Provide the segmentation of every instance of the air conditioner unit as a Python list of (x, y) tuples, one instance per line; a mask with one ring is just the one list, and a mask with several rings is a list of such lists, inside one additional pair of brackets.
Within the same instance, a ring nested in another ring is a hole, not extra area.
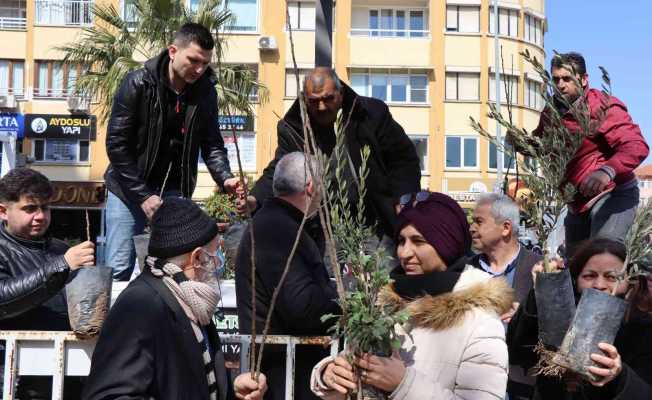
[(7, 109), (14, 109), (17, 107), (17, 103), (16, 99), (14, 95), (0, 95), (0, 108)]
[(90, 105), (90, 99), (86, 97), (78, 96), (72, 96), (67, 98), (67, 102), (68, 106), (68, 110), (72, 112), (85, 112), (89, 111)]
[(274, 36), (260, 36), (258, 39), (258, 46), (259, 50), (264, 50), (262, 51), (271, 50), (275, 50), (278, 48), (276, 40)]

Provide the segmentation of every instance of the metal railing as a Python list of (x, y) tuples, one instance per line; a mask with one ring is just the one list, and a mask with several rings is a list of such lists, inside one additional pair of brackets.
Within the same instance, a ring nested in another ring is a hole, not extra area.
[(65, 88), (33, 88), (33, 98), (53, 98), (62, 99), (68, 97), (74, 93), (74, 89), (70, 88), (71, 89)]
[(23, 88), (2, 87), (0, 87), (0, 88), (0, 96), (12, 95), (16, 97), (17, 98), (23, 98), (25, 95), (26, 90)]
[(377, 38), (429, 38), (430, 34), (429, 30), (405, 29), (394, 29), (372, 28), (351, 28), (351, 36), (363, 36)]
[(42, 25), (88, 26), (92, 24), (92, 12), (93, 0), (35, 0), (35, 7), (36, 12), (35, 17), (35, 23)]
[(14, 29), (19, 30), (26, 29), (26, 18), (16, 17), (8, 17), (0, 16), (0, 29)]
[[(52, 400), (59, 400), (63, 398), (64, 376), (87, 376), (90, 371), (90, 365), (93, 351), (97, 340), (80, 340), (72, 332), (50, 331), (1, 331), (0, 340), (5, 342), (5, 355), (2, 400), (14, 400), (17, 379), (19, 375), (52, 376)], [(285, 400), (294, 400), (294, 384), (296, 345), (330, 346), (331, 355), (335, 356), (338, 351), (338, 342), (322, 336), (310, 337), (276, 336), (267, 336), (266, 344), (286, 345), (286, 393)], [(248, 335), (220, 335), (221, 342), (229, 344), (240, 344), (240, 371), (249, 371), (248, 359), (249, 347), (252, 338)], [(257, 343), (261, 342), (262, 336), (257, 335)]]

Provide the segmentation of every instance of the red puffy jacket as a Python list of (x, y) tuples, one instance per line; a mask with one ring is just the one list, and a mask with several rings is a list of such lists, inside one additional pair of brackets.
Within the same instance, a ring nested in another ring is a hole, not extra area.
[[(608, 100), (606, 114), (602, 123), (595, 133), (586, 138), (569, 164), (566, 173), (566, 180), (578, 188), (583, 181), (591, 174), (605, 165), (613, 169), (616, 176), (603, 192), (592, 198), (583, 197), (578, 191), (574, 200), (569, 206), (576, 212), (583, 212), (589, 209), (596, 199), (611, 191), (616, 186), (630, 182), (636, 178), (633, 171), (648, 156), (649, 148), (638, 125), (634, 123), (624, 103), (612, 95)], [(584, 94), (587, 100), (592, 122), (597, 123), (603, 95), (601, 91), (594, 89), (590, 89)], [(563, 122), (569, 132), (574, 133), (579, 131), (579, 124), (568, 111), (563, 117)], [(544, 127), (548, 120), (548, 111), (544, 110), (534, 134), (543, 135)]]

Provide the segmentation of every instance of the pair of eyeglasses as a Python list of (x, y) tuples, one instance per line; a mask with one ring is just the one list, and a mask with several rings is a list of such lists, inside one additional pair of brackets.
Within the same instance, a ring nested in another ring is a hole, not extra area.
[(403, 195), (399, 198), (399, 204), (401, 209), (409, 205), (413, 207), (419, 203), (424, 201), (428, 199), (431, 193), (432, 192), (426, 191), (421, 191), (414, 193), (407, 193)]

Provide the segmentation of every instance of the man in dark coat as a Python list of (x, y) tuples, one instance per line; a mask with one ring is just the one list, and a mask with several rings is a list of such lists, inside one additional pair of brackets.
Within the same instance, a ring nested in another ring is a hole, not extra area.
[(135, 251), (132, 236), (142, 233), (146, 222), (161, 204), (163, 196), (176, 196), (191, 197), (196, 185), (199, 151), (215, 183), (229, 191), (235, 190), (238, 180), (231, 174), (227, 153), (219, 130), (215, 75), (209, 65), (215, 43), (209, 30), (199, 24), (187, 23), (180, 27), (171, 45), (158, 56), (147, 61), (143, 68), (130, 73), (126, 76), (115, 96), (107, 131), (106, 148), (110, 164), (105, 174), (108, 191), (107, 204), (107, 264), (113, 267), (115, 280), (129, 280), (135, 261)]
[[(304, 84), (304, 94), (312, 128), (314, 133), (317, 147), (326, 155), (330, 155), (334, 149), (336, 141), (334, 124), (340, 109), (346, 122), (346, 147), (356, 173), (361, 163), (361, 148), (368, 145), (372, 153), (368, 162), (367, 195), (365, 201), (368, 223), (378, 223), (378, 237), (393, 238), (398, 202), (402, 194), (418, 192), (420, 185), (421, 170), (415, 147), (400, 125), (393, 119), (386, 104), (380, 100), (357, 95), (353, 90), (341, 82), (333, 70), (329, 68), (320, 67), (315, 69), (307, 75)], [(272, 180), (277, 163), (285, 154), (295, 151), (303, 151), (304, 139), (298, 98), (277, 126), (278, 144), (275, 156), (256, 183), (247, 202), (251, 209), (259, 208), (267, 198), (272, 197)]]
[[(480, 253), (471, 259), (471, 264), (477, 268), (481, 269), (495, 277), (501, 277), (506, 279), (515, 292), (516, 302), (510, 312), (501, 317), (507, 325), (520, 304), (524, 304), (529, 292), (533, 285), (531, 271), (534, 265), (541, 260), (540, 256), (528, 250), (518, 242), (520, 215), (519, 207), (512, 199), (505, 195), (492, 193), (482, 196), (476, 203), (473, 213), (473, 222), (470, 227), (473, 246)], [(507, 390), (511, 400), (529, 399), (533, 391), (534, 377), (528, 376), (521, 366), (510, 365), (509, 377)]]
[[(39, 172), (25, 168), (17, 168), (12, 170), (0, 180), (0, 275), (0, 330), (32, 330), (61, 331), (70, 330), (64, 287), (72, 272), (82, 267), (94, 264), (94, 246), (92, 242), (84, 242), (71, 248), (62, 242), (50, 237), (47, 233), (51, 220), (50, 203), (54, 190), (49, 180)], [(18, 398), (50, 397), (51, 385), (47, 377), (20, 377), (17, 392)], [(78, 380), (66, 380), (67, 395), (79, 391)], [(0, 366), (4, 364), (4, 351), (0, 351)]]
[(122, 292), (109, 312), (93, 354), (90, 373), (82, 398), (86, 400), (137, 399), (177, 400), (181, 399), (204, 400), (225, 400), (234, 398), (234, 390), (240, 399), (261, 400), (266, 388), (266, 377), (261, 374), (257, 384), (248, 373), (237, 376), (231, 388), (231, 380), (226, 371), (219, 337), (212, 319), (217, 307), (220, 295), (217, 272), (220, 260), (217, 254), (219, 238), (216, 222), (189, 199), (171, 198), (165, 201), (153, 216), (146, 269)]
[[(304, 216), (314, 214), (319, 204), (320, 196), (317, 183), (306, 172), (306, 158), (302, 152), (293, 152), (286, 155), (277, 163), (274, 175), (273, 186), (275, 197), (268, 199), (254, 217), (240, 244), (236, 265), (236, 290), (240, 333), (248, 334), (252, 333), (252, 319), (256, 318), (256, 332), (262, 333), (274, 290), (278, 285)], [(338, 314), (340, 309), (336, 302), (337, 294), (334, 284), (330, 281), (323, 261), (324, 249), (324, 238), (317, 218), (308, 218), (303, 230), (287, 275), (280, 289), (270, 324), (269, 334), (301, 336), (327, 335), (329, 324), (322, 321), (321, 317), (329, 313)], [(310, 373), (315, 364), (328, 353), (323, 349), (312, 345), (297, 348), (295, 376), (295, 399), (314, 399), (309, 387)], [(285, 399), (285, 347), (276, 348), (267, 344), (261, 368), (274, 383), (265, 398), (279, 400)], [(252, 315), (251, 272), (251, 244), (249, 230), (253, 226), (254, 231), (256, 272), (256, 315)]]

